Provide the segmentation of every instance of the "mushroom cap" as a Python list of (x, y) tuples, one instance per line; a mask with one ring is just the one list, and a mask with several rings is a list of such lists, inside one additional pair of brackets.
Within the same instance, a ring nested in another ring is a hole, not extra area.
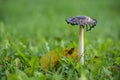
[[(90, 26), (90, 29), (88, 30), (91, 30), (92, 27), (93, 29), (95, 25), (96, 27), (97, 21), (96, 19), (89, 18), (91, 17), (83, 16), (78, 16), (74, 17), (66, 18), (66, 22), (69, 24), (74, 25), (78, 25), (83, 26), (83, 29), (85, 25), (86, 27), (87, 28), (89, 28), (87, 26)], [(87, 30), (89, 29), (87, 29), (85, 29)]]

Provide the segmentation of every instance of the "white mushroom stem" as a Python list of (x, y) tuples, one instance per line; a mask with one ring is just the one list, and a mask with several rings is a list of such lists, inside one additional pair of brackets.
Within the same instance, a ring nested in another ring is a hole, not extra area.
[(78, 52), (78, 56), (81, 64), (84, 65), (84, 30), (83, 26), (80, 26), (79, 31), (79, 39)]

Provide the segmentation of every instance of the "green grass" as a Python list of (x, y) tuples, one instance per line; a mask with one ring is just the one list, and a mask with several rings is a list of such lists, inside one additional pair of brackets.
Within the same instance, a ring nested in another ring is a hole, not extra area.
[[(57, 0), (0, 0), (0, 60), (0, 80), (56, 80), (120, 80), (120, 35), (119, 28), (120, 24), (119, 5), (120, 1), (114, 0), (103, 0), (99, 1), (93, 0), (89, 1), (89, 0), (61, 0), (55, 1)], [(77, 48), (78, 40), (78, 26), (73, 27), (65, 23), (65, 18), (73, 16), (77, 16), (79, 15), (85, 15), (90, 16), (98, 20), (98, 22), (95, 28), (88, 32), (85, 32), (85, 65), (81, 65), (70, 60), (65, 59), (60, 61), (60, 65), (57, 66), (57, 69), (54, 68), (46, 72), (41, 69), (39, 63), (39, 59), (48, 52), (47, 46), (52, 50), (56, 49), (60, 50), (66, 48), (74, 47)]]

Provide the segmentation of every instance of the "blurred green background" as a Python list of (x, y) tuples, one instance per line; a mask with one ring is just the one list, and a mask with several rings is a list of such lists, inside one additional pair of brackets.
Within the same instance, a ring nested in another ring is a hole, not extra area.
[[(108, 67), (115, 65), (120, 65), (120, 34), (120, 0), (0, 0), (0, 52), (1, 57), (0, 55), (1, 60), (4, 56), (10, 57), (10, 62), (6, 63), (3, 58), (0, 62), (0, 73), (2, 74), (7, 73), (4, 71), (8, 70), (8, 71), (13, 69), (14, 67), (12, 61), (17, 58), (16, 57), (16, 52), (20, 55), (24, 58), (26, 58), (22, 55), (33, 56), (35, 53), (35, 55), (39, 55), (43, 54), (47, 52), (47, 50), (45, 46), (49, 46), (50, 50), (52, 50), (60, 46), (64, 48), (69, 47), (77, 47), (78, 41), (78, 26), (72, 26), (66, 23), (65, 19), (72, 16), (76, 16), (85, 15), (97, 19), (98, 23), (93, 30), (86, 32), (85, 30), (85, 50), (88, 54), (85, 59), (86, 61), (90, 59), (90, 61), (93, 55), (101, 56), (101, 61), (104, 62), (100, 64), (96, 64), (96, 66), (93, 66), (93, 73), (91, 69), (91, 71), (96, 79), (97, 80), (98, 80), (101, 75), (97, 74), (97, 70), (101, 70), (102, 66), (105, 66), (108, 70)], [(2, 67), (1, 64), (8, 64), (4, 67)], [(104, 74), (101, 78), (101, 80), (104, 78)], [(15, 44), (19, 46), (17, 48)], [(107, 76), (105, 80), (109, 80), (107, 78)], [(118, 76), (117, 78), (113, 78), (117, 80)], [(101, 74), (103, 73), (98, 72)]]
[(66, 25), (65, 18), (67, 18), (73, 16), (85, 15), (89, 16), (98, 20), (98, 24), (97, 25), (92, 31), (84, 33), (87, 40), (92, 41), (90, 42), (96, 41), (96, 38), (100, 38), (101, 40), (109, 38), (119, 41), (120, 34), (119, 31), (120, 21), (119, 23), (120, 17), (119, 12), (120, 12), (119, 8), (120, 8), (119, 1), (115, 0), (103, 0), (99, 1), (93, 0), (68, 0), (62, 0), (58, 1), (54, 0), (11, 0), (0, 0), (0, 24), (1, 26), (0, 31), (2, 36), (0, 39), (5, 39), (5, 37), (8, 37), (16, 39), (21, 39), (26, 38), (35, 40), (36, 38), (39, 42), (37, 43), (40, 43), (41, 39), (44, 38), (48, 41), (52, 39), (54, 43), (54, 40), (59, 38), (60, 39), (67, 41), (73, 40), (77, 41), (78, 39), (78, 28), (77, 26), (73, 27), (67, 24)]

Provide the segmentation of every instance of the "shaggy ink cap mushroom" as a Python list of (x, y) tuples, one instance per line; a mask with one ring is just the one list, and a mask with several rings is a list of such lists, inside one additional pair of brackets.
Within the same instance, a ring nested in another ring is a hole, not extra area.
[(83, 16), (78, 16), (74, 17), (71, 17), (66, 19), (66, 21), (68, 24), (75, 25), (79, 25), (79, 37), (78, 50), (78, 57), (80, 61), (81, 64), (84, 64), (84, 28), (86, 25), (86, 31), (89, 31), (96, 26), (97, 22), (97, 20), (95, 19), (89, 18), (91, 17)]
[[(83, 27), (83, 29), (86, 25), (86, 31), (89, 31), (96, 26), (97, 22), (97, 20), (95, 19), (89, 18), (91, 17), (83, 16), (78, 16), (74, 17), (66, 18), (66, 22), (69, 24), (74, 25), (79, 25)], [(88, 30), (88, 25), (90, 28)]]

